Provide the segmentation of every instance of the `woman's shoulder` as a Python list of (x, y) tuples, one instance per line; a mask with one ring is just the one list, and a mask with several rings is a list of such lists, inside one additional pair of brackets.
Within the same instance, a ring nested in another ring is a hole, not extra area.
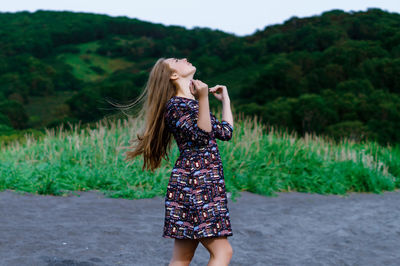
[(187, 98), (179, 96), (172, 96), (167, 102), (165, 106), (167, 110), (175, 108), (182, 109), (191, 109), (195, 107), (197, 103), (197, 100)]

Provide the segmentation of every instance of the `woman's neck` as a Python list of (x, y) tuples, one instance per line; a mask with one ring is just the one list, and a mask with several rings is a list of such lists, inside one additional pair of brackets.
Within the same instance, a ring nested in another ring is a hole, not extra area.
[(190, 89), (190, 82), (193, 78), (193, 76), (187, 76), (189, 77), (182, 78), (176, 81), (178, 83), (174, 85), (177, 87), (177, 91), (176, 96), (183, 97), (191, 99), (195, 99), (195, 97), (191, 94)]
[(176, 96), (181, 97), (187, 98), (195, 100), (195, 98), (192, 94), (188, 95), (183, 94), (181, 93), (177, 93)]

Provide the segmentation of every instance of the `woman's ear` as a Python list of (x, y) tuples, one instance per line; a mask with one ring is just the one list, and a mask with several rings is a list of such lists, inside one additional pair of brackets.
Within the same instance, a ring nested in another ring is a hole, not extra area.
[(170, 79), (175, 80), (179, 77), (177, 73), (175, 71), (170, 77)]

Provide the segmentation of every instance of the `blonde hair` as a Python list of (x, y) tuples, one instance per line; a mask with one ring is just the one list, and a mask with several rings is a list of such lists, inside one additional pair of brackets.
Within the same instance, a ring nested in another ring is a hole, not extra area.
[(170, 78), (173, 72), (166, 61), (165, 63), (166, 58), (159, 58), (152, 68), (144, 90), (138, 99), (124, 107), (133, 107), (144, 99), (144, 103), (142, 108), (139, 112), (138, 117), (144, 117), (145, 121), (144, 126), (134, 139), (129, 140), (129, 144), (137, 143), (137, 145), (128, 147), (133, 149), (124, 153), (126, 156), (125, 161), (134, 159), (135, 157), (143, 154), (144, 161), (142, 170), (151, 170), (152, 172), (161, 165), (162, 159), (169, 160), (168, 153), (172, 143), (172, 134), (166, 128), (164, 117), (165, 106), (168, 100), (176, 94), (177, 89)]

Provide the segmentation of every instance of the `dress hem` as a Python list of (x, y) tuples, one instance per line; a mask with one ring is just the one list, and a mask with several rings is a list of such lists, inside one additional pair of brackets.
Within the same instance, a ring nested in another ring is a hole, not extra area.
[(233, 233), (228, 233), (226, 234), (218, 235), (204, 236), (197, 238), (193, 238), (182, 236), (163, 235), (162, 236), (163, 238), (178, 239), (191, 239), (195, 240), (196, 239), (209, 238), (222, 237), (227, 236), (225, 237), (233, 236)]

